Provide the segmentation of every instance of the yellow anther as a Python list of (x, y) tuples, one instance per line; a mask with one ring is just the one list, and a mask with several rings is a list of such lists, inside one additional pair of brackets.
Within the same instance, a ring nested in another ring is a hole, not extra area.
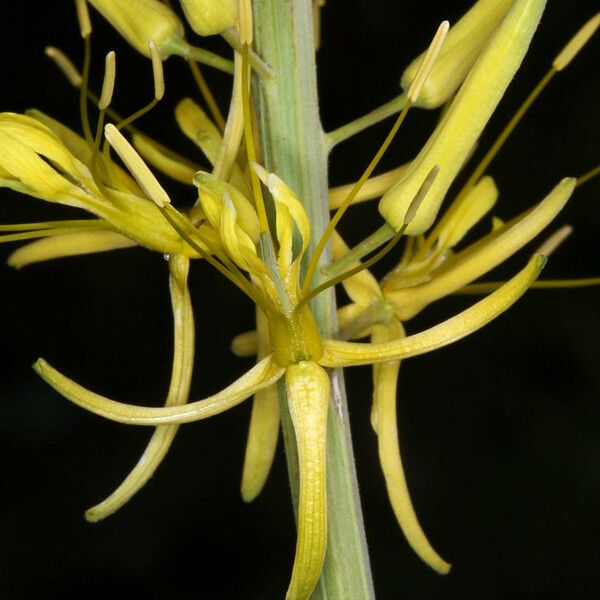
[(105, 126), (105, 136), (111, 146), (123, 161), (142, 189), (153, 202), (161, 208), (170, 203), (169, 197), (150, 170), (139, 155), (126, 139), (112, 123)]
[(558, 71), (563, 70), (574, 58), (593, 35), (600, 25), (600, 13), (598, 13), (584, 24), (581, 28), (570, 40), (567, 44), (557, 56), (552, 63), (554, 68)]
[(150, 40), (148, 45), (149, 47), (152, 64), (154, 87), (154, 95), (156, 100), (161, 100), (164, 95), (165, 88), (162, 61), (158, 49), (154, 40)]
[(105, 70), (102, 88), (101, 95), (98, 105), (99, 110), (105, 110), (110, 104), (112, 99), (114, 88), (116, 73), (115, 51), (111, 51), (106, 55), (105, 62)]
[(379, 206), (380, 211), (389, 224), (397, 230), (402, 226), (407, 209), (424, 179), (434, 165), (440, 165), (440, 174), (435, 180), (419, 213), (406, 230), (409, 235), (419, 235), (429, 228), (437, 214), (443, 198), (463, 164), (466, 156), (470, 151), (497, 105), (521, 63), (545, 7), (545, 0), (516, 0), (514, 4), (473, 67), (453, 102), (427, 143), (401, 179), (383, 197)]
[[(479, 0), (457, 23), (450, 28), (442, 50), (420, 95), (417, 105), (426, 108), (437, 108), (450, 99), (465, 78), (473, 64), (512, 4), (515, 0)], [(423, 53), (407, 67), (402, 76), (401, 87), (405, 90), (409, 88), (416, 78), (416, 74), (423, 59)]]
[(412, 103), (416, 103), (421, 92), (433, 67), (440, 52), (443, 43), (449, 29), (449, 21), (443, 21), (440, 25), (418, 69), (414, 79), (407, 93), (407, 97)]
[(77, 16), (81, 35), (83, 39), (84, 38), (89, 37), (92, 31), (91, 23), (88, 9), (86, 0), (75, 0)]
[(56, 65), (59, 68), (70, 84), (77, 88), (81, 87), (82, 80), (82, 76), (68, 56), (59, 49), (52, 46), (45, 47), (45, 53)]
[(573, 230), (572, 226), (568, 225), (564, 225), (554, 233), (539, 246), (535, 253), (544, 256), (548, 257), (569, 237)]

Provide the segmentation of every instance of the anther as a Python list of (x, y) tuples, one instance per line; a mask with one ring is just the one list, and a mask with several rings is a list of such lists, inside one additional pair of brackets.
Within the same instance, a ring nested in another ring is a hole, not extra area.
[(140, 186), (146, 194), (160, 209), (171, 203), (169, 197), (158, 181), (139, 155), (119, 131), (113, 124), (107, 124), (104, 131), (106, 139), (125, 164)]
[(564, 225), (545, 240), (534, 253), (545, 257), (549, 257), (569, 236), (573, 230), (572, 226), (568, 225)]
[(404, 217), (404, 222), (403, 224), (406, 228), (414, 218), (418, 210), (432, 185), (440, 170), (439, 165), (434, 165), (424, 180), (417, 193), (410, 204)]
[(149, 44), (150, 55), (152, 63), (154, 87), (154, 96), (157, 101), (163, 98), (165, 89), (163, 67), (162, 62), (158, 48), (154, 40), (150, 40), (148, 46)]
[(556, 57), (551, 65), (558, 71), (564, 70), (573, 59), (591, 38), (600, 25), (600, 12), (587, 21), (571, 39)]
[(113, 94), (116, 74), (115, 51), (111, 51), (106, 55), (105, 62), (105, 70), (100, 99), (98, 105), (99, 110), (105, 110), (111, 103)]
[(77, 88), (81, 87), (82, 81), (82, 76), (68, 56), (59, 49), (52, 46), (47, 46), (45, 49), (45, 53), (56, 65), (59, 68), (70, 84)]
[(415, 103), (433, 67), (438, 56), (445, 38), (449, 29), (449, 22), (446, 20), (441, 23), (421, 63), (413, 81), (407, 93), (407, 96), (411, 103)]
[(84, 39), (90, 36), (92, 31), (91, 23), (88, 10), (87, 0), (75, 0), (77, 16), (81, 35)]

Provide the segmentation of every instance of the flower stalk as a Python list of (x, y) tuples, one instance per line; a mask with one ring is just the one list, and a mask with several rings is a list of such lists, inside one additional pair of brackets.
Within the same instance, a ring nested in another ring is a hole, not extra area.
[[(255, 3), (254, 9), (256, 49), (258, 53), (276, 72), (276, 78), (261, 81), (258, 87), (258, 125), (260, 134), (262, 159), (268, 169), (279, 174), (303, 202), (312, 226), (311, 245), (306, 255), (311, 256), (320, 235), (329, 221), (327, 165), (328, 142), (320, 123), (317, 100), (312, 11), (310, 3), (297, 0), (284, 3), (276, 0)], [(342, 373), (334, 370), (331, 403), (327, 426), (327, 483), (328, 529), (327, 551), (320, 580), (312, 598), (352, 598), (358, 600), (374, 597), (358, 492)], [(296, 510), (298, 503), (298, 461), (293, 426), (286, 398), (282, 398), (282, 419), (290, 479)], [(311, 300), (312, 312), (323, 334), (330, 336), (334, 327), (335, 303), (333, 294), (328, 291)], [(330, 261), (327, 250), (322, 258), (322, 263)], [(320, 276), (316, 273), (313, 284), (320, 284)]]

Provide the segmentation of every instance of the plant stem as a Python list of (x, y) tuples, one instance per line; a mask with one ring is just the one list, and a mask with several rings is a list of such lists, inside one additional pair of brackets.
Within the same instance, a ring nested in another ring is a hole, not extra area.
[(407, 98), (405, 93), (404, 93), (366, 114), (326, 134), (327, 141), (330, 148), (332, 148), (339, 143), (346, 140), (367, 128), (372, 126), (389, 117), (400, 112), (404, 108)]
[[(329, 219), (327, 167), (328, 144), (319, 120), (312, 24), (312, 4), (306, 0), (263, 0), (254, 3), (256, 48), (261, 58), (275, 69), (276, 79), (257, 81), (257, 114), (260, 133), (262, 159), (268, 169), (276, 173), (293, 189), (305, 206), (312, 226), (310, 256)], [(342, 373), (335, 370), (332, 374), (332, 404), (329, 411), (327, 448), (328, 548), (320, 581), (312, 600), (366, 600), (374, 597), (358, 492)], [(297, 455), (293, 428), (287, 407), (284, 386), (280, 386), (282, 401), (282, 420), (293, 501), (297, 504), (298, 482)], [(311, 302), (312, 311), (324, 335), (330, 336), (335, 326), (335, 301), (332, 292), (322, 294)], [(328, 262), (330, 257), (327, 251), (321, 259)]]

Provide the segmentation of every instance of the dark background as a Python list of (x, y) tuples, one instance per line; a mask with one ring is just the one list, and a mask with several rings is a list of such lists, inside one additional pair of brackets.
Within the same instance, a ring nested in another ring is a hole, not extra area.
[[(151, 432), (105, 421), (69, 404), (36, 378), (29, 365), (40, 355), (91, 389), (114, 398), (142, 404), (160, 403), (169, 381), (171, 328), (166, 264), (160, 256), (138, 249), (35, 265), (19, 272), (0, 265), (0, 451), (3, 480), (0, 511), (0, 598), (124, 596), (154, 598), (282, 598), (289, 579), (295, 536), (284, 458), (281, 449), (265, 491), (251, 506), (243, 505), (238, 492), (250, 403), (210, 420), (182, 427), (169, 455), (150, 484), (125, 508), (99, 525), (86, 524), (82, 511), (109, 494), (138, 459)], [(591, 598), (599, 593), (600, 387), (599, 351), (600, 289), (531, 292), (497, 322), (454, 346), (409, 361), (403, 366), (398, 409), (405, 467), (418, 515), (435, 548), (455, 565), (450, 575), (441, 578), (423, 566), (406, 545), (389, 509), (369, 421), (370, 369), (349, 371), (350, 408), (367, 531), (378, 599), (432, 599)], [(424, 48), (443, 17), (455, 22), (468, 2), (378, 0), (374, 2), (329, 0), (323, 14), (323, 46), (318, 59), (323, 123), (330, 130), (395, 96), (402, 67)], [(497, 214), (507, 219), (540, 199), (563, 175), (580, 175), (598, 163), (599, 44), (597, 38), (549, 88), (490, 168), (502, 192)], [(81, 45), (72, 3), (8, 3), (3, 9), (1, 110), (21, 111), (33, 105), (77, 127), (76, 95), (42, 54), (45, 44), (57, 44), (77, 57)], [(250, 362), (229, 356), (230, 338), (252, 326), (252, 311), (241, 295), (205, 265), (195, 264), (190, 279), (197, 317), (198, 359), (192, 394), (195, 399), (223, 387), (248, 367)], [(489, 144), (574, 30), (599, 8), (596, 0), (551, 0), (526, 62), (483, 137), (482, 146)], [(600, 188), (597, 179), (580, 189), (557, 221), (574, 225), (575, 232), (546, 267), (545, 277), (599, 276)], [(114, 104), (125, 114), (144, 104), (152, 93), (149, 64), (126, 48), (94, 14), (95, 88), (100, 88), (102, 54), (115, 47), (119, 71)], [(168, 60), (167, 96), (162, 106), (140, 123), (153, 135), (188, 153), (194, 150), (177, 131), (170, 112), (181, 95), (194, 93), (186, 67), (175, 58)], [(356, 179), (385, 134), (387, 123), (336, 149), (332, 157), (332, 183)], [(0, 197), (0, 223), (62, 218), (74, 213), (2, 190)], [(390, 168), (412, 157), (435, 122), (436, 114), (413, 111), (382, 167)], [(351, 210), (342, 231), (353, 242), (378, 223), (373, 204)], [(454, 313), (473, 299), (450, 298), (429, 309), (407, 326), (412, 333)], [(208, 73), (222, 104), (226, 105), (227, 77)], [(194, 200), (190, 190), (173, 186), (174, 197), (184, 206)], [(527, 250), (496, 275), (512, 273), (526, 261)], [(2, 265), (13, 247), (0, 246)]]

